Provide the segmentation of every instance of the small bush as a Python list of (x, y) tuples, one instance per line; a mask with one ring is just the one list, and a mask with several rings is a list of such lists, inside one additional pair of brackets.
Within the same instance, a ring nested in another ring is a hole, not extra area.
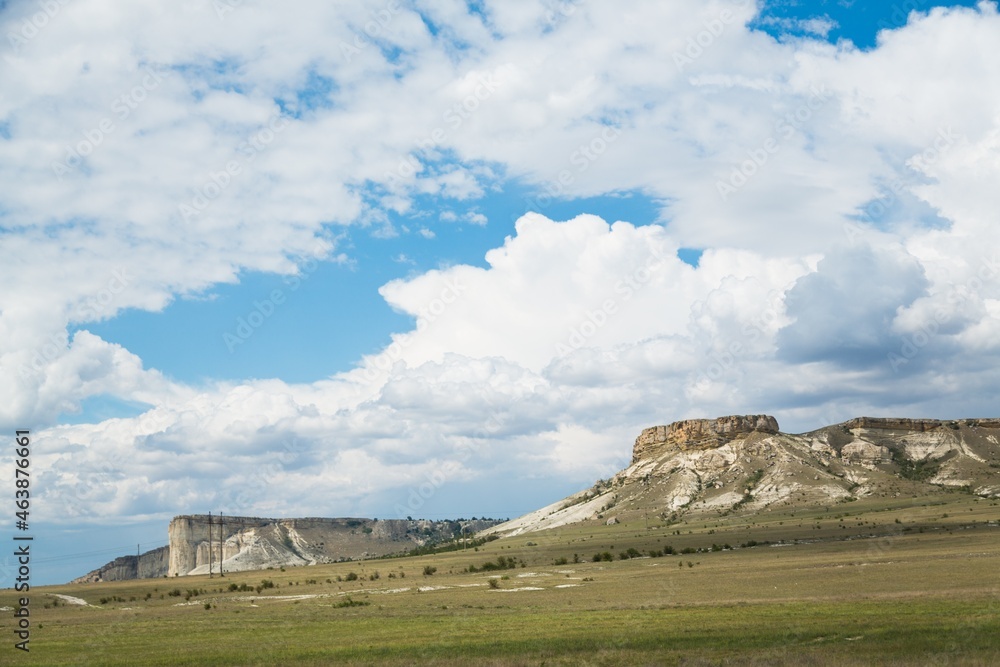
[(494, 578), (490, 578), (492, 579), (489, 579), (488, 584), (490, 589), (498, 589), (499, 587), (499, 583), (498, 579)]
[[(517, 560), (513, 557), (500, 556), (494, 561), (489, 561), (478, 567), (472, 564), (466, 568), (466, 572), (474, 573), (482, 571), (495, 571), (499, 570), (512, 569), (518, 566)], [(525, 565), (522, 561), (521, 566), (524, 567)]]
[(370, 602), (361, 600), (356, 601), (349, 597), (333, 605), (336, 608), (342, 608), (362, 606), (366, 606), (370, 605)]
[(355, 581), (359, 578), (357, 574), (358, 573), (356, 573), (352, 571), (347, 574), (345, 578), (346, 581)]
[(434, 574), (437, 570), (437, 568), (433, 566), (428, 565), (423, 567), (423, 572), (424, 576), (430, 576)]

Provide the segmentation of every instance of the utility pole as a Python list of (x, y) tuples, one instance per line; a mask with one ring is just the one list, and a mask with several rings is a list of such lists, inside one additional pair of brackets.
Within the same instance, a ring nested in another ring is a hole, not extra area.
[(220, 577), (224, 577), (223, 568), (224, 555), (223, 546), (225, 538), (224, 531), (223, 515), (220, 511), (219, 517), (220, 531), (219, 545), (219, 549)]
[(208, 526), (209, 548), (209, 571), (210, 579), (212, 578), (213, 568), (213, 563), (212, 561), (213, 557), (212, 534), (212, 519), (211, 512), (208, 512)]

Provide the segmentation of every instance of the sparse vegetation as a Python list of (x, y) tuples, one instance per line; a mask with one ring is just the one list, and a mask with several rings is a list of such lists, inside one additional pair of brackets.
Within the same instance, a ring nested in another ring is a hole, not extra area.
[[(594, 664), (807, 664), (817, 667), (943, 663), (958, 665), (992, 664), (1000, 648), (1000, 599), (984, 586), (1000, 567), (995, 545), (1000, 506), (957, 491), (946, 490), (928, 498), (861, 496), (848, 508), (842, 505), (797, 506), (754, 515), (700, 516), (682, 526), (644, 525), (629, 518), (614, 526), (587, 524), (551, 530), (530, 549), (523, 539), (490, 541), (476, 554), (453, 551), (378, 563), (387, 572), (374, 581), (371, 563), (339, 563), (257, 573), (235, 573), (222, 580), (199, 576), (176, 579), (184, 588), (157, 590), (163, 579), (38, 588), (32, 620), (44, 625), (44, 653), (32, 651), (24, 665), (80, 665), (83, 646), (93, 664), (315, 665), (324, 664), (437, 665)], [(82, 597), (101, 610), (41, 601), (49, 592)], [(248, 591), (286, 590), (294, 584), (295, 599), (248, 598)], [(982, 553), (954, 568), (941, 568), (940, 555)], [(15, 591), (2, 590), (0, 606), (16, 607)], [(398, 583), (405, 571), (417, 577), (416, 586)], [(420, 573), (429, 566), (436, 573), (431, 581), (420, 582)], [(279, 627), (282, 641), (261, 641)], [(489, 580), (480, 572), (498, 569)]]
[(925, 481), (934, 477), (938, 472), (940, 468), (939, 463), (931, 460), (914, 461), (898, 450), (892, 450), (892, 457), (893, 461), (899, 468), (899, 474), (906, 479), (914, 481)]

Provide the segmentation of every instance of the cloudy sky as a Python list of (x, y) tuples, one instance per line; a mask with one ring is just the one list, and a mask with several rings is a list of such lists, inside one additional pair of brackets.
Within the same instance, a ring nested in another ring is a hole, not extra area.
[[(264, 516), (513, 517), (587, 486), (625, 466), (640, 428), (681, 419), (739, 413), (772, 413), (785, 431), (800, 432), (860, 415), (950, 417), (995, 415), (1000, 383), (1000, 245), (996, 185), (1000, 180), (1000, 19), (995, 3), (704, 0), (699, 2), (560, 0), (383, 0), (342, 2), (10, 0), (0, 3), (0, 388), (1, 430), (32, 430), (32, 518), (40, 548), (39, 580), (64, 581), (123, 553), (165, 544), (166, 523), (173, 514), (215, 512)], [(0, 483), (14, 488), (9, 456)], [(0, 585), (10, 585), (10, 565), (0, 565)]]

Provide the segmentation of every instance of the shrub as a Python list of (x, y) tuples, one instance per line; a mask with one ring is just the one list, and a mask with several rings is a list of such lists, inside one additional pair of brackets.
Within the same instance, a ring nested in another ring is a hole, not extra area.
[(489, 579), (488, 584), (490, 589), (498, 589), (499, 587), (499, 582), (496, 578), (493, 578)]
[(347, 574), (345, 578), (346, 581), (355, 581), (359, 578), (357, 574), (358, 573), (356, 573), (352, 571)]
[[(479, 566), (471, 565), (466, 568), (466, 571), (472, 573), (483, 571), (492, 571), (512, 569), (518, 566), (516, 559), (513, 557), (498, 556), (497, 561), (488, 561)], [(524, 563), (520, 564), (523, 568)]]
[(428, 565), (423, 567), (423, 572), (424, 576), (430, 576), (434, 574), (437, 570), (437, 568), (433, 566)]
[(370, 605), (370, 602), (360, 600), (356, 601), (349, 597), (333, 605), (336, 608), (343, 608), (361, 606), (366, 606)]

